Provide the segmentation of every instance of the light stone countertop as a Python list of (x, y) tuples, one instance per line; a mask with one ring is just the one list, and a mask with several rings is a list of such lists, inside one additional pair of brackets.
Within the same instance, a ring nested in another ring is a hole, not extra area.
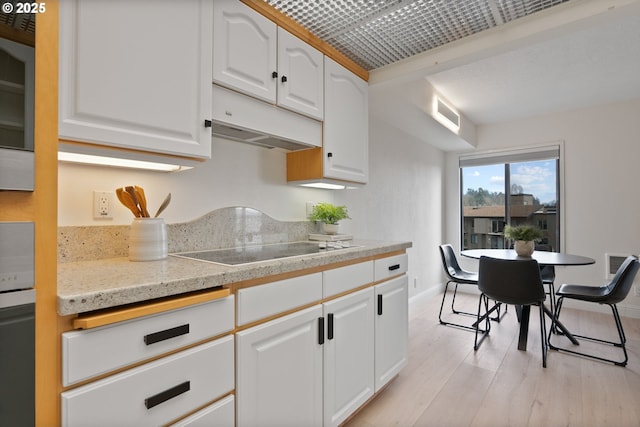
[(127, 257), (112, 258), (90, 261), (67, 262), (58, 264), (58, 314), (69, 315), (112, 307), (221, 286), (228, 287), (234, 283), (343, 262), (407, 249), (413, 245), (409, 242), (353, 241), (354, 247), (307, 255), (297, 256), (234, 266), (230, 266), (169, 256), (166, 260), (146, 262), (130, 262)]

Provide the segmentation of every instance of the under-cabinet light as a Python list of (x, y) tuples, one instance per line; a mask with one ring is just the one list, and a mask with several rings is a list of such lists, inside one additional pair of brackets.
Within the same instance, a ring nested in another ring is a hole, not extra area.
[(185, 166), (174, 164), (160, 163), (145, 161), (112, 157), (84, 154), (68, 152), (58, 152), (58, 160), (62, 162), (66, 162), (124, 168), (129, 168), (167, 172), (174, 172), (191, 169), (191, 166)]

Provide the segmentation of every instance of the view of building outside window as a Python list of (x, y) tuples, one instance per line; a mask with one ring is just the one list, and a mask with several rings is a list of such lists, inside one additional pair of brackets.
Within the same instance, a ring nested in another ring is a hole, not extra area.
[(542, 230), (544, 236), (540, 242), (551, 246), (552, 250), (559, 250), (558, 159), (531, 161), (461, 167), (463, 249), (494, 248), (503, 248), (510, 247), (511, 242), (505, 240), (503, 234), (505, 223), (514, 226), (527, 224), (536, 226)]

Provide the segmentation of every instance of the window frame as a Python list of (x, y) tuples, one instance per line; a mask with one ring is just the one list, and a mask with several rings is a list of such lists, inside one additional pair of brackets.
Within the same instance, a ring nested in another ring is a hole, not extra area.
[[(558, 213), (558, 248), (554, 247), (554, 251), (562, 252), (565, 245), (565, 217), (564, 166), (564, 141), (560, 140), (555, 142), (539, 145), (525, 146), (518, 148), (478, 151), (471, 154), (464, 153), (458, 154), (458, 184), (459, 220), (458, 224), (460, 249), (464, 249), (464, 209), (463, 168), (475, 165), (482, 165), (514, 163), (530, 161), (536, 161), (554, 158), (556, 159), (557, 178), (556, 183), (557, 204), (556, 208)], [(505, 199), (508, 195), (507, 190), (510, 186), (510, 169), (506, 168), (505, 173)], [(510, 217), (510, 204), (505, 202), (505, 220)], [(549, 153), (557, 150), (557, 156), (549, 157)]]

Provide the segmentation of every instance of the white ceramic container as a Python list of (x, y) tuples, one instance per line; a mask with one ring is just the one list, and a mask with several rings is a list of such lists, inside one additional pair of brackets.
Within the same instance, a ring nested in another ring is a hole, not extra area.
[(130, 261), (148, 261), (161, 260), (167, 258), (168, 252), (166, 224), (163, 218), (135, 218), (131, 226), (129, 241), (129, 257)]

